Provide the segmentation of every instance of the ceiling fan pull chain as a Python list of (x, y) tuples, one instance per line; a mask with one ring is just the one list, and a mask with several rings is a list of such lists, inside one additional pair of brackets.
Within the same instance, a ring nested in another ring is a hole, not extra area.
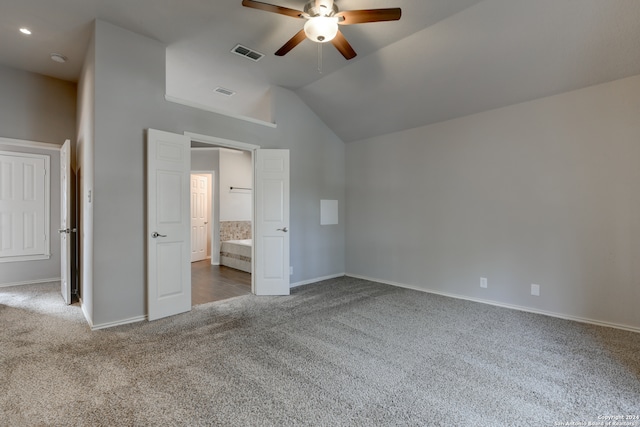
[(322, 43), (318, 43), (318, 70), (319, 74), (322, 74)]

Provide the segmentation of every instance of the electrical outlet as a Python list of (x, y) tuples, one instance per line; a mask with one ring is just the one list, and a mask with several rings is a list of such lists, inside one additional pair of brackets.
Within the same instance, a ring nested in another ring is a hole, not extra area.
[(488, 282), (487, 278), (481, 277), (480, 280), (480, 287), (483, 288), (487, 288), (488, 286)]
[(531, 284), (531, 295), (536, 296), (540, 296), (540, 285), (536, 284)]
[(290, 270), (289, 268), (290, 272), (290, 275), (293, 275), (293, 266), (290, 266)]

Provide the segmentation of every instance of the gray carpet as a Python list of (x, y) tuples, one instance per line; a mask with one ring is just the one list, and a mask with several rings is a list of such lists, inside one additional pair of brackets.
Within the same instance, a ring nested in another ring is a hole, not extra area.
[(298, 288), (288, 297), (244, 297), (198, 306), (190, 313), (150, 323), (144, 322), (90, 333), (78, 306), (63, 306), (57, 283), (0, 289), (0, 426), (48, 425), (135, 426), (225, 426), (342, 425), (543, 426), (595, 422), (607, 416), (640, 415), (640, 334), (593, 326), (432, 295), (349, 278), (342, 278)]

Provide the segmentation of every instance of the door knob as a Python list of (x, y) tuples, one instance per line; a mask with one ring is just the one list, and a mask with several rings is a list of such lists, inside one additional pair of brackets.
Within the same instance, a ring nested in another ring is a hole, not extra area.
[(163, 235), (158, 233), (159, 232), (153, 232), (152, 235), (153, 238), (163, 237), (167, 237), (167, 235)]
[(282, 231), (286, 233), (287, 231), (288, 233), (288, 228), (286, 227), (282, 227), (284, 228), (277, 229), (277, 231)]

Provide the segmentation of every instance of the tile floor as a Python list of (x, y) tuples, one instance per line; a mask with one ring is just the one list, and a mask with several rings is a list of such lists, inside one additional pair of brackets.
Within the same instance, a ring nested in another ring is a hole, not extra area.
[(251, 274), (224, 266), (219, 266), (211, 265), (209, 259), (191, 263), (192, 273), (192, 305), (197, 305), (215, 301), (222, 300), (251, 293)]

